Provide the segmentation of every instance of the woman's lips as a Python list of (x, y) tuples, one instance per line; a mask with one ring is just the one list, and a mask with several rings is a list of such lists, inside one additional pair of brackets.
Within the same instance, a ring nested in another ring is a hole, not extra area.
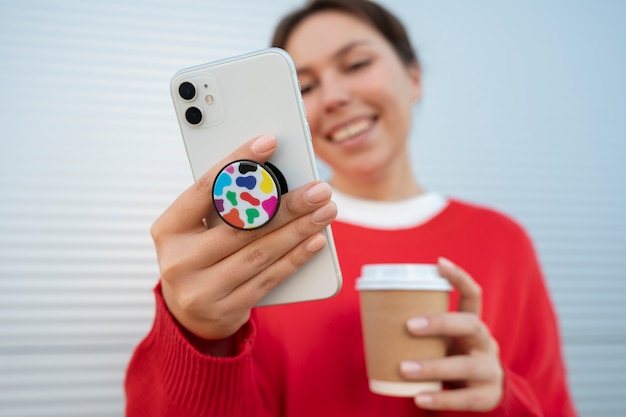
[(374, 117), (363, 117), (344, 124), (339, 127), (332, 130), (327, 136), (331, 142), (341, 143), (353, 138), (369, 130), (374, 125), (375, 119)]

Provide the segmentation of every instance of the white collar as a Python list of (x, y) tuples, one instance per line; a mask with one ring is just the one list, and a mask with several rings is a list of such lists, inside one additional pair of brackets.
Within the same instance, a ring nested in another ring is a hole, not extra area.
[(345, 194), (333, 189), (333, 200), (338, 208), (337, 220), (343, 222), (370, 228), (391, 230), (415, 227), (425, 223), (443, 211), (448, 204), (448, 200), (440, 194), (435, 192), (427, 192), (411, 198), (397, 201), (383, 201), (363, 199)]

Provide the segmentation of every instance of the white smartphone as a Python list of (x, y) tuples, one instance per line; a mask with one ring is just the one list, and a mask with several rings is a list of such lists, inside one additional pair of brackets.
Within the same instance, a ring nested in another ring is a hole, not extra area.
[[(319, 178), (295, 67), (291, 58), (283, 49), (269, 48), (263, 50), (182, 70), (176, 73), (171, 80), (171, 92), (177, 117), (194, 178), (198, 179), (210, 168), (246, 141), (265, 133), (276, 134), (279, 146), (269, 162), (281, 172), (290, 190)], [(325, 231), (328, 243), (322, 251), (262, 299), (258, 305), (272, 305), (329, 298), (339, 291), (342, 281), (331, 230), (329, 226)]]

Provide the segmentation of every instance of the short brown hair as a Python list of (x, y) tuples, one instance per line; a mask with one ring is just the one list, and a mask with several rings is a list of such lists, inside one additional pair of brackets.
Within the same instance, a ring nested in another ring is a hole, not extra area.
[(378, 31), (392, 46), (401, 60), (406, 66), (419, 65), (417, 55), (410, 41), (404, 26), (391, 12), (375, 2), (367, 0), (313, 0), (307, 2), (304, 6), (289, 13), (277, 24), (272, 40), (272, 46), (284, 49), (291, 34), (297, 25), (313, 14), (323, 11), (334, 10), (345, 12), (365, 22)]

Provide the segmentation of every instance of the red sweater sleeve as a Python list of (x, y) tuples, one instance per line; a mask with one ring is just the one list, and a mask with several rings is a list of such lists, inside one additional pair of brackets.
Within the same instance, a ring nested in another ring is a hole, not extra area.
[[(503, 408), (510, 412), (499, 415), (512, 415), (514, 410), (524, 406), (536, 415), (567, 417), (575, 417), (576, 413), (569, 393), (565, 366), (562, 351), (560, 332), (552, 302), (533, 246), (527, 234), (519, 228), (520, 239), (518, 243), (510, 248), (516, 251), (507, 274), (515, 280), (508, 280), (505, 286), (496, 286), (491, 297), (501, 302), (500, 315), (505, 314), (511, 336), (501, 342), (502, 357), (506, 374), (505, 394), (502, 402)], [(507, 325), (503, 322), (493, 320), (500, 330)], [(512, 330), (509, 323), (517, 323)]]
[(470, 272), (477, 280), (491, 272), (491, 276), (500, 278), (490, 280), (489, 284), (482, 283), (484, 308), (483, 317), (500, 346), (501, 358), (505, 373), (504, 393), (500, 405), (487, 415), (495, 417), (520, 416), (573, 417), (577, 415), (568, 390), (566, 372), (561, 350), (560, 334), (554, 309), (532, 242), (524, 230), (515, 222), (503, 216), (497, 215), (492, 230), (483, 230), (480, 237), (487, 242), (492, 241), (489, 246), (496, 248), (490, 255), (492, 262), (481, 262), (480, 265), (489, 265), (492, 271), (480, 270)]
[(256, 328), (251, 320), (238, 333), (238, 356), (226, 358), (216, 358), (200, 353), (186, 340), (179, 327), (169, 312), (162, 297), (159, 284), (155, 289), (156, 303), (156, 314), (152, 329), (143, 341), (138, 345), (128, 366), (125, 384), (127, 417), (156, 416), (178, 417), (201, 416), (206, 417), (229, 416), (234, 417), (276, 415), (267, 411), (267, 404), (258, 390), (258, 380), (255, 381), (251, 346), (256, 335)]

